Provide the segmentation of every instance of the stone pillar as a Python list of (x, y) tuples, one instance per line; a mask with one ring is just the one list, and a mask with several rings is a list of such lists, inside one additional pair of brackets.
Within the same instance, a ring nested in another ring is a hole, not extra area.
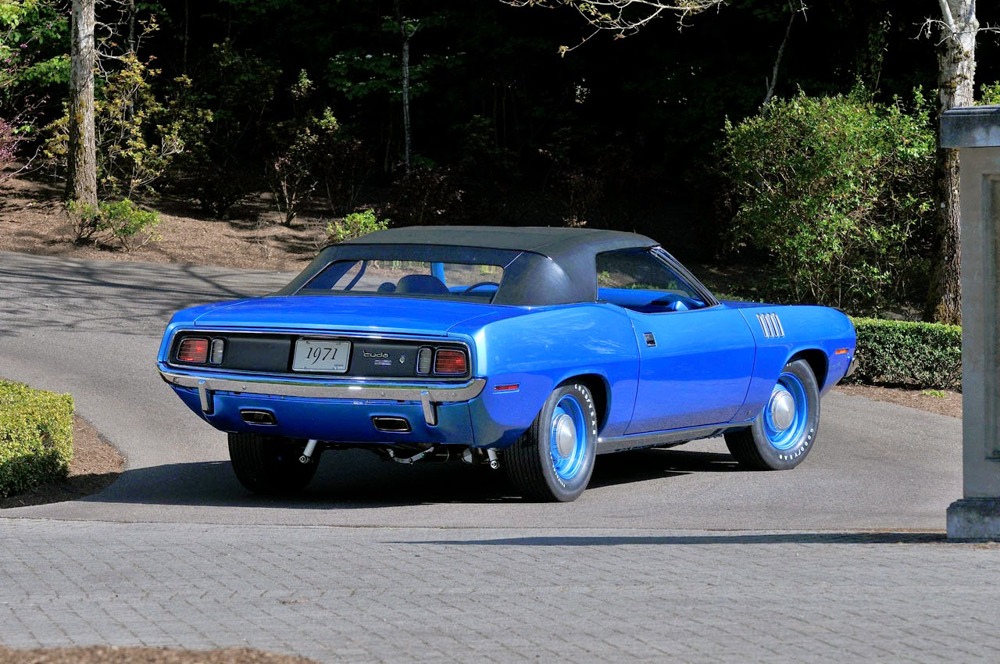
[(950, 539), (1000, 539), (1000, 107), (984, 106), (950, 110), (942, 116), (941, 141), (943, 147), (959, 149), (961, 188), (961, 243), (963, 346), (963, 497), (947, 509), (947, 532)]

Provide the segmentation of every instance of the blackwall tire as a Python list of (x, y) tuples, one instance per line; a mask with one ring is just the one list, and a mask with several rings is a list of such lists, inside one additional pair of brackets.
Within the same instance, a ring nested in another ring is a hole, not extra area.
[(229, 433), (228, 438), (229, 452), (233, 469), (237, 478), (243, 486), (252, 492), (267, 495), (292, 495), (299, 492), (307, 486), (315, 474), (319, 460), (315, 457), (307, 464), (300, 463), (299, 459), (305, 447), (305, 442), (286, 438), (264, 436), (252, 433)]
[(554, 390), (529, 429), (504, 455), (504, 463), (509, 478), (514, 487), (528, 500), (551, 502), (569, 502), (579, 497), (589, 484), (596, 457), (597, 417), (592, 395), (585, 385), (577, 383), (567, 383)]

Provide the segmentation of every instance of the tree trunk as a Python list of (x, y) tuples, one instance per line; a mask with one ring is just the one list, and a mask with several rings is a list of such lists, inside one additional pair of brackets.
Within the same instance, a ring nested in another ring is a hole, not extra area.
[(70, 95), (69, 103), (68, 162), (66, 198), (81, 205), (97, 206), (97, 175), (94, 98), (95, 38), (95, 0), (73, 0), (72, 15)]
[(403, 119), (404, 139), (404, 161), (407, 174), (410, 172), (411, 164), (411, 133), (410, 102), (410, 71), (409, 67), (410, 55), (410, 38), (408, 34), (404, 40), (402, 48), (402, 69), (403, 73), (402, 86)]
[[(938, 162), (938, 204), (940, 245), (932, 280), (925, 317), (933, 321), (952, 324), (961, 324), (961, 252), (958, 151), (949, 149), (939, 149)], [(975, 0), (939, 0), (943, 15), (941, 41), (939, 53), (939, 113), (954, 108), (974, 105), (975, 43), (979, 26), (975, 12)]]
[(395, 4), (396, 20), (402, 39), (401, 63), (402, 67), (402, 99), (404, 143), (404, 162), (406, 175), (410, 173), (411, 167), (411, 146), (412, 142), (411, 133), (410, 102), (410, 42), (415, 29), (404, 20), (402, 12), (401, 1), (397, 0)]
[(128, 28), (128, 45), (130, 54), (136, 54), (138, 46), (137, 39), (136, 26), (137, 10), (135, 0), (127, 0), (126, 7), (128, 14), (127, 22)]

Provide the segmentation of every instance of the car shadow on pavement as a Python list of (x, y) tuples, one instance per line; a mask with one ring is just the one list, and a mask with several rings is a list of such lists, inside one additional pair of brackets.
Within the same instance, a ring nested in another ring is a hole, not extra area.
[(589, 487), (594, 488), (610, 486), (654, 479), (704, 473), (736, 472), (740, 470), (736, 461), (727, 453), (706, 452), (675, 449), (646, 449), (599, 456)]
[[(324, 452), (316, 476), (304, 492), (290, 497), (259, 496), (250, 493), (237, 482), (229, 461), (219, 461), (173, 464), (128, 470), (107, 490), (82, 500), (90, 502), (132, 504), (321, 509), (340, 508), (348, 509), (403, 506), (433, 503), (476, 503), (521, 502), (508, 483), (505, 473), (482, 466), (473, 467), (457, 462), (405, 465), (383, 461), (371, 453), (359, 450)], [(705, 472), (730, 472), (736, 467), (728, 454), (666, 450), (643, 450), (599, 457), (590, 486), (596, 488)]]
[(372, 455), (361, 452), (346, 452), (338, 454), (324, 454), (315, 478), (303, 492), (289, 496), (266, 496), (253, 494), (239, 484), (228, 461), (172, 464), (125, 471), (116, 483), (103, 492), (85, 499), (92, 502), (129, 504), (292, 509), (350, 509), (403, 506), (447, 502), (491, 502), (505, 499), (502, 483), (502, 475), (482, 468), (463, 467), (458, 464), (441, 464), (406, 467), (381, 461)]
[(843, 544), (866, 545), (927, 544), (950, 543), (943, 532), (867, 532), (792, 532), (770, 533), (731, 533), (652, 536), (548, 536), (459, 540), (421, 540), (390, 542), (394, 544), (429, 544), (457, 546), (580, 547), (638, 545), (708, 545), (731, 544), (743, 545), (778, 544)]

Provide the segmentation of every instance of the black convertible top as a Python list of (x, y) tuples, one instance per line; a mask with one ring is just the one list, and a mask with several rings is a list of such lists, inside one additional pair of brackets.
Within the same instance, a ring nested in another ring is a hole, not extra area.
[(580, 255), (591, 257), (600, 252), (629, 247), (649, 247), (658, 244), (649, 238), (638, 234), (608, 230), (555, 227), (437, 226), (412, 226), (377, 232), (346, 242), (350, 244), (412, 244), (443, 245), (533, 252), (558, 260)]
[(325, 248), (309, 267), (278, 294), (290, 294), (295, 292), (333, 260), (390, 259), (445, 261), (491, 262), (505, 266), (503, 281), (493, 299), (494, 304), (527, 305), (543, 305), (595, 301), (597, 296), (596, 255), (603, 252), (632, 248), (640, 249), (658, 246), (655, 241), (639, 234), (597, 229), (541, 227), (449, 226), (418, 227), (414, 226), (381, 231)]

